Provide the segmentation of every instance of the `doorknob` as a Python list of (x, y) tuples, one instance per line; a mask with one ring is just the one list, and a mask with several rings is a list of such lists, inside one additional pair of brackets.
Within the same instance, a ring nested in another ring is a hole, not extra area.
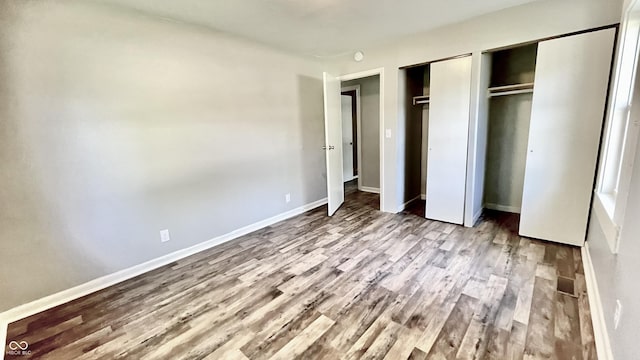
[(323, 151), (324, 150), (327, 150), (327, 146), (322, 146)]
[(329, 148), (329, 150), (331, 150), (335, 149), (335, 147), (330, 145)]

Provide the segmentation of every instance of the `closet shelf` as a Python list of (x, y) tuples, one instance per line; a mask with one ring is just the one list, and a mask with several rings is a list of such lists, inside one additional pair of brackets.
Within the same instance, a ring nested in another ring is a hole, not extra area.
[(492, 97), (510, 95), (516, 94), (533, 93), (534, 83), (523, 83), (521, 84), (515, 84), (511, 85), (501, 86), (492, 87), (488, 88), (488, 97)]
[(429, 102), (429, 95), (423, 95), (421, 96), (417, 96), (413, 97), (413, 105), (419, 105), (428, 104)]

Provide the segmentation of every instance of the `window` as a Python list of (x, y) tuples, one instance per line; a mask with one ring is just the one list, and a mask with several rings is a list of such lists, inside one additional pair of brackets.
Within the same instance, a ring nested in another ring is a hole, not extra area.
[(617, 240), (623, 211), (626, 206), (626, 192), (619, 197), (620, 189), (624, 186), (626, 177), (630, 177), (630, 173), (626, 174), (623, 167), (626, 147), (631, 139), (635, 139), (630, 122), (630, 118), (638, 61), (640, 26), (640, 12), (629, 12), (622, 26), (618, 52), (617, 65), (607, 117), (607, 125), (602, 159), (596, 191), (597, 195), (594, 208), (612, 251), (617, 252)]
[[(640, 30), (640, 21), (634, 21), (628, 23), (620, 43), (621, 50), (617, 78), (617, 85), (614, 91), (609, 112), (609, 121), (599, 188), (599, 192), (610, 198), (614, 202), (606, 205), (613, 205), (617, 196), (624, 145), (628, 127), (634, 81), (637, 63), (638, 37)], [(613, 215), (613, 209), (607, 209), (607, 211)]]

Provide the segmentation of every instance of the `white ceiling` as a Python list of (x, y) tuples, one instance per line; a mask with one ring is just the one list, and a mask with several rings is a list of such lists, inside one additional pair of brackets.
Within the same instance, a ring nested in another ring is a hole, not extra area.
[(527, 3), (536, 0), (178, 0), (95, 0), (100, 2), (126, 6), (149, 14), (187, 23), (192, 23), (237, 35), (283, 49), (307, 55), (321, 56), (332, 56), (351, 52), (377, 44), (390, 42), (405, 35), (413, 34), (509, 7)]

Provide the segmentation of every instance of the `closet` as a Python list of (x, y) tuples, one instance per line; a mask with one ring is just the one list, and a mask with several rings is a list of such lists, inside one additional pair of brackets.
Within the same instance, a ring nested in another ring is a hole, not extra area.
[(488, 87), (486, 91), (487, 121), (488, 127), (485, 169), (484, 200), (485, 208), (514, 213), (520, 213), (521, 209), (526, 157), (534, 82), (537, 44), (522, 46), (486, 54), (483, 59), (490, 68)]
[[(405, 120), (405, 200), (424, 191), (425, 197), (425, 218), (459, 224), (463, 224), (465, 201), (467, 160), (471, 83), (471, 56), (468, 55), (434, 62), (407, 70), (406, 87), (411, 95), (412, 110), (406, 111)], [(419, 179), (424, 180), (419, 193), (414, 190), (414, 184)], [(411, 171), (416, 165), (420, 165), (420, 171)]]
[(426, 64), (406, 69), (405, 93), (407, 94), (404, 105), (405, 115), (404, 137), (405, 141), (404, 154), (404, 208), (420, 199), (424, 200), (426, 196), (426, 187), (427, 135), (428, 131), (430, 66)]
[(520, 213), (519, 234), (524, 236), (581, 246), (585, 239), (606, 102), (616, 29), (610, 28), (541, 41), (537, 43), (486, 53), (482, 55), (480, 83), (481, 91), (478, 106), (478, 152), (485, 162), (482, 195), (484, 207), (496, 210)]

